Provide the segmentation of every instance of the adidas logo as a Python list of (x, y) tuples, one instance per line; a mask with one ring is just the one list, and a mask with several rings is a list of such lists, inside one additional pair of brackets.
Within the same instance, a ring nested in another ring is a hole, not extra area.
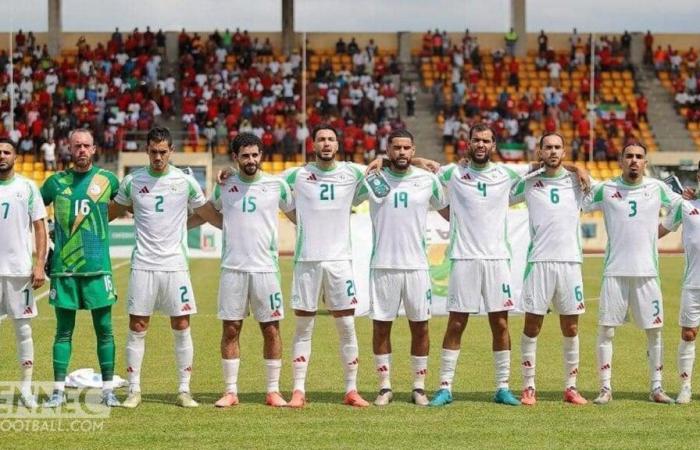
[(378, 366), (376, 369), (376, 371), (381, 373), (390, 371), (389, 370), (389, 368), (385, 365), (381, 365), (383, 366)]
[(143, 186), (138, 192), (140, 194), (148, 194), (150, 192), (147, 186)]
[(584, 310), (585, 308), (584, 303), (582, 302), (577, 306), (577, 310)]
[(679, 376), (683, 379), (687, 379), (689, 376), (687, 372), (684, 372)]
[(355, 358), (354, 360), (348, 363), (348, 366), (354, 366), (359, 364), (359, 358)]
[(522, 366), (524, 367), (531, 368), (532, 366), (532, 362), (528, 360), (524, 361), (523, 360)]
[(185, 372), (189, 372), (191, 373), (193, 369), (192, 370), (192, 366), (190, 366), (186, 367), (183, 371)]
[(578, 373), (578, 368), (574, 368), (569, 374), (569, 376), (577, 375)]
[(307, 361), (305, 357), (302, 355), (301, 355), (294, 359), (293, 358), (293, 363), (303, 363)]
[(354, 296), (350, 302), (351, 305), (355, 305), (358, 304), (357, 298), (355, 297)]
[(700, 210), (699, 212), (697, 208), (695, 208), (688, 214), (691, 215), (700, 215)]
[(239, 191), (236, 185), (235, 185), (230, 188), (228, 192), (239, 192)]
[(132, 373), (136, 371), (130, 366), (126, 369), (127, 373)]
[(29, 368), (33, 366), (33, 361), (31, 360), (24, 360), (26, 361), (22, 361), (21, 366), (24, 368)]
[(307, 179), (307, 181), (317, 181), (317, 177), (312, 173)]
[(600, 369), (601, 370), (609, 370), (611, 368), (610, 364), (606, 364), (608, 363), (604, 364)]
[(538, 180), (534, 185), (535, 188), (542, 188), (544, 187), (544, 183), (540, 180)]
[(447, 381), (443, 381), (439, 384), (442, 386), (448, 387), (451, 384)]
[(421, 369), (415, 372), (416, 375), (425, 376), (427, 373), (427, 369)]
[(664, 366), (662, 365), (658, 366), (657, 366), (655, 370), (658, 371), (663, 371)]
[(191, 311), (192, 308), (191, 307), (189, 304), (185, 304), (181, 309), (181, 312)]
[(470, 180), (472, 179), (470, 175), (468, 174), (470, 173), (465, 173), (461, 178), (461, 179), (466, 180)]
[(33, 311), (31, 307), (26, 307), (23, 314), (25, 315), (29, 315), (33, 313)]
[(510, 299), (508, 299), (504, 302), (503, 306), (506, 307), (510, 307), (514, 306), (514, 304), (512, 300)]
[(654, 325), (662, 324), (662, 319), (659, 315), (653, 322)]
[(620, 192), (618, 190), (616, 193), (611, 196), (611, 198), (622, 199), (622, 196)]
[(271, 315), (271, 317), (280, 317), (281, 315), (280, 311), (279, 310), (275, 310)]

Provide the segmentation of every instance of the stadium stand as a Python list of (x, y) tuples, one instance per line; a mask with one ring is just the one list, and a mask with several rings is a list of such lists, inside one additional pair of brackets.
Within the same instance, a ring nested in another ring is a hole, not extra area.
[[(546, 131), (559, 131), (571, 144), (571, 158), (576, 161), (585, 161), (591, 133), (591, 125), (586, 116), (590, 82), (590, 47), (579, 37), (573, 38), (570, 50), (555, 50), (548, 48), (530, 52), (523, 59), (511, 58), (500, 49), (490, 51), (480, 49), (478, 38), (465, 32), (461, 43), (451, 43), (447, 35), (436, 30), (430, 41), (428, 32), (424, 35), (422, 47), (418, 53), (424, 88), (431, 89), (437, 122), (443, 133), (445, 157), (449, 162), (461, 156), (467, 147), (466, 138), (469, 127), (473, 122), (485, 120), (495, 129), (500, 144), (502, 160), (532, 156), (539, 135)], [(633, 68), (627, 59), (628, 51), (617, 38), (603, 37), (597, 42), (596, 75), (594, 80), (599, 107), (593, 145), (594, 161), (585, 163), (596, 177), (607, 178), (618, 174), (617, 164), (610, 164), (626, 141), (640, 140), (653, 152), (657, 147), (646, 120), (646, 99), (636, 90)]]
[[(56, 168), (61, 169), (70, 159), (66, 140), (69, 131), (75, 127), (88, 126), (95, 131), (95, 138), (103, 156), (107, 161), (114, 160), (117, 151), (130, 150), (126, 136), (129, 131), (148, 130), (154, 123), (155, 118), (164, 113), (173, 114), (172, 96), (175, 85), (175, 77), (161, 75), (162, 54), (165, 41), (162, 32), (154, 33), (148, 29), (144, 32), (135, 29), (125, 37), (116, 30), (108, 42), (97, 44), (93, 49), (82, 37), (73, 48), (64, 49), (58, 58), (53, 59), (48, 56), (47, 48), (36, 45), (31, 33), (18, 33), (15, 38), (13, 86), (6, 70), (0, 76), (0, 86), (5, 94), (1, 110), (9, 111), (9, 93), (14, 89), (15, 102), (14, 129), (10, 133), (10, 115), (5, 113), (0, 131), (0, 135), (8, 136), (17, 142), (21, 157), (21, 173), (41, 183)], [(10, 61), (7, 52), (1, 52), (0, 66), (4, 67)]]

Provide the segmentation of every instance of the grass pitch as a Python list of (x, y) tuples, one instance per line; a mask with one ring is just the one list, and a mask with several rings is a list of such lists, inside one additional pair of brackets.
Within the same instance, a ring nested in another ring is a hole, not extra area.
[[(534, 407), (507, 407), (491, 403), (494, 381), (488, 324), (484, 317), (472, 318), (465, 334), (455, 382), (455, 403), (443, 408), (419, 408), (409, 403), (411, 380), (408, 354), (409, 336), (406, 320), (401, 318), (394, 327), (392, 380), (395, 393), (394, 403), (386, 408), (354, 409), (341, 405), (343, 387), (335, 327), (330, 316), (321, 313), (317, 319), (307, 386), (308, 405), (304, 410), (272, 409), (263, 405), (265, 386), (260, 333), (253, 319), (246, 320), (241, 339), (242, 360), (239, 381), (241, 406), (219, 411), (211, 405), (223, 391), (219, 347), (221, 323), (216, 319), (216, 292), (218, 285), (218, 260), (195, 260), (191, 268), (199, 312), (191, 321), (196, 356), (191, 390), (201, 406), (190, 411), (174, 406), (177, 385), (172, 338), (166, 317), (154, 317), (148, 334), (142, 377), (144, 403), (136, 410), (114, 409), (100, 432), (1, 432), (0, 448), (163, 448), (167, 447), (258, 448), (382, 448), (386, 447), (441, 448), (455, 447), (486, 448), (561, 447), (592, 448), (683, 448), (700, 437), (696, 419), (700, 411), (700, 398), (689, 405), (657, 405), (649, 402), (645, 334), (631, 324), (618, 329), (614, 343), (613, 378), (614, 400), (610, 405), (574, 407), (562, 403), (561, 337), (556, 315), (547, 316), (539, 341), (537, 367), (538, 404)], [(584, 265), (584, 290), (588, 308), (580, 323), (581, 351), (579, 390), (591, 400), (598, 389), (595, 365), (595, 336), (602, 258), (587, 258)], [(665, 301), (665, 387), (672, 395), (678, 392), (675, 357), (680, 331), (677, 320), (683, 257), (661, 257), (662, 285)], [(53, 312), (45, 298), (39, 303), (40, 315), (33, 323), (35, 343), (35, 380), (52, 380), (51, 349), (55, 323)], [(371, 402), (377, 388), (371, 351), (371, 322), (366, 318), (356, 319), (360, 350), (359, 390)], [(284, 354), (281, 388), (287, 398), (292, 388), (290, 350), (294, 324), (293, 313), (288, 303), (291, 280), (291, 260), (283, 259), (282, 268), (287, 318), (282, 323)], [(95, 338), (88, 314), (81, 311), (75, 333), (71, 368), (96, 367)], [(13, 330), (9, 320), (0, 325), (0, 380), (14, 380), (18, 377)], [(439, 355), (446, 317), (431, 319), (431, 354), (427, 387), (431, 394), (438, 383)], [(117, 351), (117, 373), (124, 377), (124, 349), (128, 321), (124, 300), (113, 309)], [(523, 321), (521, 316), (511, 317), (511, 337), (513, 342), (511, 387), (518, 394), (521, 387), (519, 344)], [(115, 271), (115, 281), (123, 300), (128, 280), (128, 267), (123, 265)]]

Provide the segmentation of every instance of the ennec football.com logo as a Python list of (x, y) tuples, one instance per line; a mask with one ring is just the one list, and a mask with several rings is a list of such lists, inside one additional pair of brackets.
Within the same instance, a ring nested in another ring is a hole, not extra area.
[(65, 393), (65, 401), (63, 405), (53, 408), (46, 406), (43, 402), (50, 397), (53, 391), (54, 382), (33, 382), (31, 395), (36, 401), (36, 405), (28, 407), (25, 400), (26, 396), (21, 393), (21, 383), (17, 382), (0, 381), (0, 434), (11, 432), (98, 432), (104, 430), (104, 420), (110, 416), (110, 408), (101, 403), (102, 393), (101, 388), (66, 388)]

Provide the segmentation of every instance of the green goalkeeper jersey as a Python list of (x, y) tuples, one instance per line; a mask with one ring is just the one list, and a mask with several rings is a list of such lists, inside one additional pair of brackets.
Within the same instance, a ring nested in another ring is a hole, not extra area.
[(71, 169), (57, 173), (48, 178), (40, 190), (46, 205), (54, 203), (55, 232), (53, 257), (51, 261), (51, 277), (80, 276), (88, 276), (111, 274), (111, 263), (109, 253), (108, 203), (118, 192), (119, 181), (113, 173), (94, 166), (88, 171), (83, 173)]

